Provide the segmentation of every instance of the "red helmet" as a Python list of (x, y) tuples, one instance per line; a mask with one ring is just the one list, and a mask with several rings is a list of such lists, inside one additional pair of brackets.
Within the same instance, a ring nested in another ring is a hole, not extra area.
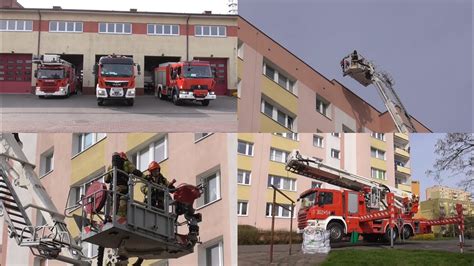
[(128, 160), (126, 153), (122, 152), (120, 152), (119, 155), (122, 159), (127, 160)]
[(153, 161), (149, 164), (148, 169), (148, 171), (151, 172), (157, 169), (161, 169), (160, 165), (155, 161)]

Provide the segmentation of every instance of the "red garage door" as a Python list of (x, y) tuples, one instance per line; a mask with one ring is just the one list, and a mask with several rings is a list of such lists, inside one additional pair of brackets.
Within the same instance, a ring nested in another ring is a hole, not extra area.
[(31, 93), (31, 82), (32, 60), (32, 54), (0, 54), (0, 93)]
[(216, 85), (215, 90), (217, 95), (225, 95), (228, 93), (227, 72), (227, 59), (225, 58), (196, 58), (194, 59), (211, 62), (210, 63), (212, 68), (215, 68), (216, 80)]

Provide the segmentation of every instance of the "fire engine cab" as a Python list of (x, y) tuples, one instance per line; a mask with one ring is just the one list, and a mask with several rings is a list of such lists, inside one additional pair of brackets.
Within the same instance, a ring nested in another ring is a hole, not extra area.
[(187, 62), (169, 63), (161, 64), (154, 70), (155, 96), (163, 100), (171, 98), (172, 102), (176, 105), (180, 105), (185, 100), (200, 101), (203, 106), (208, 106), (210, 101), (216, 99), (216, 95), (214, 91), (215, 82), (209, 62), (201, 61), (189, 61)]
[(32, 61), (38, 65), (36, 72), (35, 70), (36, 84), (35, 94), (40, 98), (47, 96), (63, 96), (67, 97), (72, 93), (76, 93), (77, 86), (76, 82), (74, 66), (70, 63), (61, 59), (59, 55), (43, 55), (39, 58), (34, 58)]

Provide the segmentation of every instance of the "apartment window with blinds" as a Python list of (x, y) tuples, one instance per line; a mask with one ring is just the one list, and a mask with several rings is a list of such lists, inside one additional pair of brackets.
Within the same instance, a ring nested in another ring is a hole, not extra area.
[(150, 162), (153, 161), (160, 162), (167, 159), (167, 138), (163, 137), (158, 140), (153, 142), (142, 148), (142, 149), (130, 156), (132, 159), (132, 161), (139, 170), (143, 171), (147, 169)]
[(237, 179), (238, 177), (237, 183), (243, 185), (250, 185), (251, 183), (251, 172), (246, 170), (238, 169)]
[(0, 20), (0, 31), (32, 31), (33, 25), (33, 21), (29, 20)]
[(272, 185), (279, 189), (283, 190), (292, 191), (296, 191), (296, 179), (295, 179), (284, 177), (273, 175), (269, 175), (268, 178), (267, 186), (270, 187)]
[(248, 214), (248, 202), (246, 201), (238, 201), (238, 216), (247, 216)]
[(384, 151), (371, 147), (371, 157), (383, 160), (387, 159), (385, 157), (385, 151)]
[(273, 161), (282, 163), (286, 163), (287, 157), (288, 159), (289, 152), (272, 148), (270, 150), (270, 160)]
[(371, 177), (375, 179), (386, 180), (386, 171), (379, 169), (375, 168), (371, 168)]
[(161, 24), (148, 24), (147, 27), (147, 34), (150, 35), (174, 35), (176, 36), (180, 34), (179, 31), (179, 25)]
[(195, 36), (204, 37), (226, 37), (226, 26), (216, 26), (202, 25), (199, 25), (195, 26)]
[(116, 34), (131, 34), (132, 32), (132, 24), (130, 23), (99, 23), (99, 33)]
[(251, 143), (239, 140), (238, 143), (238, 153), (241, 154), (249, 156), (253, 156), (253, 144)]
[(321, 148), (325, 147), (324, 146), (324, 138), (321, 136), (317, 135), (313, 135), (313, 146)]
[(49, 24), (49, 31), (52, 32), (83, 32), (83, 22), (67, 21), (50, 21)]

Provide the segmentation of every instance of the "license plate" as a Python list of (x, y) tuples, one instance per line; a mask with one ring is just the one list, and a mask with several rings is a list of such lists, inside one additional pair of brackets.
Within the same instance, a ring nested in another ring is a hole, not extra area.
[(112, 88), (111, 91), (111, 96), (113, 96), (118, 97), (123, 96), (123, 89), (121, 88)]

